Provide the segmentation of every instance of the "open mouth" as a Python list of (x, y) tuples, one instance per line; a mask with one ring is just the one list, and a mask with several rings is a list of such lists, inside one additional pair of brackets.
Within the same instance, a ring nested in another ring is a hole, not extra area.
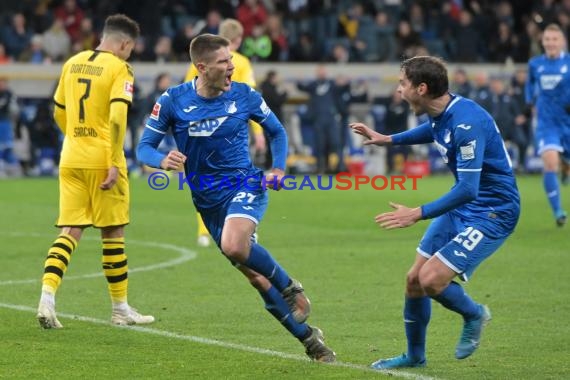
[(225, 81), (225, 85), (228, 86), (231, 84), (231, 79), (232, 75), (231, 73), (227, 75), (226, 76)]

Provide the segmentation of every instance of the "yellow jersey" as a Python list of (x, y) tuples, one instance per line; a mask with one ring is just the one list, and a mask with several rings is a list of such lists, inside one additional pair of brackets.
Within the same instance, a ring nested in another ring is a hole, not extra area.
[[(111, 166), (112, 146), (109, 122), (111, 102), (119, 101), (131, 104), (133, 95), (134, 75), (131, 66), (123, 60), (109, 52), (93, 50), (88, 50), (72, 56), (64, 65), (54, 97), (56, 107), (64, 108), (66, 121), (65, 134), (60, 162), (60, 166), (68, 168), (107, 169)], [(123, 154), (118, 166), (126, 169), (126, 161)], [(125, 131), (124, 125), (121, 132)]]

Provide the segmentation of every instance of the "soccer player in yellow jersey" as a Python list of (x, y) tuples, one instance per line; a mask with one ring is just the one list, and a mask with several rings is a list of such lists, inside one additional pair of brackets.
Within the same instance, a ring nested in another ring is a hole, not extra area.
[[(237, 51), (242, 43), (243, 35), (243, 27), (240, 22), (234, 19), (226, 19), (220, 23), (219, 35), (228, 39), (231, 42), (229, 48), (232, 53), (232, 62), (235, 68), (232, 77), (232, 81), (245, 83), (254, 88), (256, 84), (252, 67), (249, 59)], [(266, 143), (262, 127), (254, 121), (250, 120), (250, 125), (254, 140), (255, 148), (257, 152), (265, 152), (266, 147)], [(198, 233), (197, 245), (204, 247), (209, 246), (210, 240), (208, 231), (205, 226), (199, 213), (197, 213)], [(185, 78), (185, 82), (189, 82), (198, 75), (198, 70), (192, 62)]]
[(54, 97), (55, 106), (54, 117), (65, 137), (61, 154), (59, 177), (60, 186), (59, 217), (56, 224), (62, 230), (50, 248), (45, 262), (41, 296), (38, 309), (37, 318), (41, 326), (46, 329), (62, 327), (55, 314), (55, 296), (84, 228), (91, 226), (101, 229), (102, 247), (102, 265), (112, 303), (111, 323), (119, 325), (144, 324), (153, 322), (155, 317), (142, 315), (128, 305), (127, 298), (128, 271), (124, 237), (124, 226), (129, 223), (129, 189), (123, 145), (125, 136), (128, 107), (132, 100), (134, 79), (131, 67), (125, 60), (129, 57), (139, 34), (139, 24), (125, 16), (117, 14), (106, 18), (101, 41), (97, 49), (80, 52), (69, 59), (64, 65)]

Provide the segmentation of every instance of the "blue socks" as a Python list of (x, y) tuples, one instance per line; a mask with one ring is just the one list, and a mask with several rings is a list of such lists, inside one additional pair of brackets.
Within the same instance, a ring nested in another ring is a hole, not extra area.
[(280, 293), (290, 284), (290, 277), (285, 271), (274, 259), (267, 250), (257, 243), (252, 243), (251, 251), (248, 258), (243, 264), (267, 278), (277, 289)]
[(288, 305), (278, 290), (273, 286), (266, 292), (258, 291), (265, 302), (265, 308), (295, 337), (301, 341), (305, 339), (310, 332), (308, 327), (305, 323), (301, 324), (294, 320)]
[(435, 300), (448, 309), (460, 314), (463, 316), (464, 320), (468, 321), (476, 319), (480, 317), (481, 311), (479, 305), (472, 300), (464, 291), (462, 287), (457, 282), (452, 281), (446, 289), (438, 295), (431, 297)]
[(543, 184), (549, 203), (556, 217), (561, 211), (560, 191), (559, 186), (558, 178), (556, 172), (543, 172)]
[(425, 355), (426, 333), (431, 314), (431, 299), (426, 296), (425, 297), (415, 298), (410, 298), (406, 297), (404, 311), (404, 319), (408, 350), (407, 355), (413, 362), (419, 362), (425, 359)]

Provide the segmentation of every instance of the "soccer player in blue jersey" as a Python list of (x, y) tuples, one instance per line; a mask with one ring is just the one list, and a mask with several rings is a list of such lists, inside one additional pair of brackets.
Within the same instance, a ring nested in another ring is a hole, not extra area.
[(534, 104), (536, 108), (537, 124), (535, 135), (535, 140), (538, 154), (540, 154), (543, 162), (543, 185), (557, 225), (561, 227), (566, 223), (567, 213), (562, 209), (559, 183), (557, 175), (561, 165), (560, 155), (562, 154), (565, 160), (570, 160), (570, 55), (564, 51), (566, 44), (564, 33), (558, 25), (552, 24), (546, 27), (543, 33), (542, 42), (545, 53), (530, 60), (528, 66), (528, 73), (525, 94), (527, 104)]
[[(150, 166), (172, 171), (184, 163), (185, 174), (192, 193), (193, 201), (212, 237), (227, 259), (248, 278), (264, 300), (266, 309), (294, 336), (302, 342), (309, 357), (315, 361), (333, 362), (336, 354), (326, 346), (320, 329), (305, 324), (311, 307), (300, 283), (289, 276), (264, 247), (258, 244), (253, 237), (257, 226), (264, 214), (269, 201), (265, 186), (278, 190), (285, 168), (287, 149), (287, 135), (281, 123), (267, 106), (260, 94), (244, 83), (231, 82), (234, 67), (228, 40), (220, 36), (204, 34), (193, 39), (190, 48), (190, 56), (198, 71), (198, 76), (190, 81), (169, 89), (159, 98), (153, 108), (137, 150), (139, 160)], [(254, 120), (268, 132), (273, 156), (273, 168), (270, 175), (264, 178), (262, 170), (252, 166), (248, 148), (248, 120)], [(170, 151), (167, 155), (158, 151), (157, 147), (170, 128), (180, 151)]]
[(483, 327), (491, 318), (489, 309), (471, 299), (454, 279), (458, 277), (466, 282), (478, 265), (498, 249), (514, 229), (519, 217), (520, 206), (519, 195), (510, 160), (495, 122), (487, 112), (473, 101), (448, 92), (448, 76), (446, 66), (439, 58), (419, 56), (404, 61), (401, 66), (398, 90), (417, 115), (427, 113), (428, 121), (411, 130), (392, 135), (381, 135), (360, 122), (349, 125), (354, 132), (368, 138), (363, 144), (388, 145), (408, 145), (434, 143), (457, 181), (448, 193), (433, 201), (417, 207), (410, 207), (390, 202), (393, 211), (380, 214), (375, 219), (380, 226), (387, 229), (408, 227), (421, 220), (433, 219), (418, 246), (415, 261), (407, 275), (404, 312), (404, 321), (408, 347), (407, 352), (394, 358), (377, 360), (371, 367), (379, 370), (406, 367), (422, 367), (426, 365), (426, 331), (431, 312), (431, 299), (462, 316), (464, 321), (463, 330), (455, 351), (455, 357), (460, 360), (469, 356), (478, 348)]

